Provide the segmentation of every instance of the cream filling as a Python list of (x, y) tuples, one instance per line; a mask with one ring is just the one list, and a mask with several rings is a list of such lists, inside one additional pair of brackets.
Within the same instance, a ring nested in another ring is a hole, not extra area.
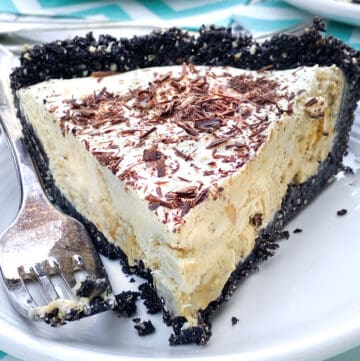
[[(147, 203), (140, 192), (126, 186), (92, 156), (78, 139), (69, 133), (62, 134), (57, 113), (50, 113), (48, 108), (43, 105), (41, 91), (48, 92), (50, 88), (58, 95), (60, 100), (70, 98), (72, 94), (87, 94), (95, 85), (95, 79), (83, 80), (53, 81), (47, 90), (46, 83), (20, 90), (18, 94), (21, 112), (33, 126), (49, 158), (49, 167), (57, 185), (79, 212), (96, 225), (109, 241), (119, 246), (127, 255), (131, 264), (140, 259), (152, 270), (156, 287), (172, 314), (185, 316), (191, 326), (197, 323), (197, 312), (219, 296), (226, 281), (236, 265), (251, 253), (260, 228), (264, 228), (272, 219), (279, 208), (289, 183), (301, 183), (316, 173), (319, 163), (325, 159), (331, 150), (335, 133), (334, 128), (340, 106), (344, 79), (341, 71), (335, 67), (297, 69), (298, 82), (292, 85), (292, 90), (306, 90), (295, 97), (293, 116), (283, 115), (280, 122), (274, 122), (269, 129), (269, 136), (252, 160), (231, 176), (224, 178), (218, 185), (225, 189), (214, 198), (210, 197), (187, 213), (185, 222), (174, 234), (172, 225), (162, 223), (154, 212), (150, 211)], [(256, 227), (250, 221), (250, 217), (262, 213), (262, 227)], [(303, 105), (315, 96), (317, 104), (310, 107)], [(311, 117), (323, 112), (325, 116), (317, 118)], [(157, 68), (157, 72), (168, 71), (168, 68)], [(243, 72), (237, 69), (233, 72)]]

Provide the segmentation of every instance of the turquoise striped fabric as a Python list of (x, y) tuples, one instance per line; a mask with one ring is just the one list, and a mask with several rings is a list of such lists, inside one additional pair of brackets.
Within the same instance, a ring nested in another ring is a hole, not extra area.
[[(302, 22), (310, 16), (280, 0), (261, 0), (252, 5), (247, 5), (249, 0), (136, 0), (129, 1), (125, 0), (36, 0), (21, 1), (17, 0), (0, 0), (0, 12), (5, 12), (17, 14), (57, 16), (104, 20), (123, 21), (141, 21), (145, 23), (154, 23), (165, 26), (174, 25), (189, 29), (196, 29), (204, 23), (228, 26), (232, 18), (256, 35), (260, 35), (287, 28)], [(331, 21), (328, 24), (328, 32), (346, 42), (355, 48), (360, 49), (360, 29), (339, 23)]]

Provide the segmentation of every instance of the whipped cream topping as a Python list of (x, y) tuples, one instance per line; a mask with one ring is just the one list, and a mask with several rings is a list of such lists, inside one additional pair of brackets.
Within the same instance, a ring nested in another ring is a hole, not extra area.
[[(102, 73), (96, 75), (97, 89), (91, 94), (86, 96), (75, 93), (60, 105), (56, 100), (56, 94), (47, 95), (44, 102), (46, 107), (60, 118), (63, 132), (70, 132), (82, 141), (87, 150), (93, 154), (101, 164), (107, 167), (128, 186), (139, 192), (148, 202), (150, 207), (164, 223), (172, 223), (175, 227), (182, 224), (190, 210), (209, 196), (216, 197), (216, 193), (222, 191), (220, 184), (222, 179), (233, 174), (253, 158), (268, 136), (270, 126), (280, 120), (284, 113), (292, 115), (294, 100), (299, 92), (299, 78), (295, 71), (269, 72), (246, 72), (235, 68), (183, 65), (179, 66), (142, 69), (123, 74), (104, 77)], [(304, 79), (305, 83), (307, 70), (303, 67)], [(116, 91), (111, 89), (117, 83)]]
[[(122, 248), (132, 266), (140, 259), (151, 271), (157, 291), (164, 299), (171, 314), (185, 316), (191, 326), (197, 324), (197, 312), (217, 298), (234, 268), (252, 252), (260, 230), (266, 227), (280, 208), (289, 184), (303, 182), (316, 173), (319, 164), (329, 155), (336, 132), (335, 124), (340, 107), (344, 80), (341, 70), (333, 66), (304, 68), (282, 71), (257, 73), (233, 68), (183, 67), (149, 68), (107, 77), (102, 74), (80, 79), (52, 80), (19, 90), (18, 95), (22, 112), (33, 126), (49, 158), (49, 168), (57, 185), (78, 211), (101, 231), (109, 241)], [(175, 83), (180, 83), (179, 94), (173, 88)], [(242, 158), (244, 163), (235, 168)]]

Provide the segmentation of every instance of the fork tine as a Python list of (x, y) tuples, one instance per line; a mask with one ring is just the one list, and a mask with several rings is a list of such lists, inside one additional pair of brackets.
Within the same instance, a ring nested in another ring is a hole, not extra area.
[(85, 266), (83, 259), (80, 255), (73, 255), (72, 258), (72, 267), (74, 271), (77, 270), (84, 270)]
[(5, 279), (4, 277), (5, 282), (4, 283), (8, 291), (9, 296), (12, 300), (13, 305), (14, 305), (18, 312), (27, 317), (28, 317), (28, 310), (29, 310), (38, 306), (27, 289), (24, 282), (21, 278), (13, 279)]
[(42, 264), (44, 269), (45, 273), (49, 275), (57, 275), (61, 273), (60, 267), (57, 261), (53, 257), (49, 257), (45, 260), (44, 260)]
[(72, 259), (63, 258), (59, 260), (59, 264), (60, 272), (59, 274), (70, 291), (73, 292), (73, 288), (75, 287), (76, 283), (76, 279), (75, 279), (71, 265)]
[[(72, 297), (73, 293), (73, 292), (70, 286), (64, 276), (60, 266), (58, 262), (55, 258), (51, 257), (49, 257), (44, 261), (43, 262), (43, 266), (46, 274), (50, 276), (57, 276), (60, 278), (53, 278), (52, 277), (51, 282), (55, 288), (60, 298)], [(57, 280), (61, 279), (61, 282), (57, 281)]]
[(34, 272), (40, 284), (44, 294), (48, 301), (52, 301), (59, 298), (59, 296), (49, 277), (48, 276), (45, 271), (44, 264), (45, 263), (36, 263), (34, 267)]
[[(49, 257), (43, 262), (43, 266), (45, 271), (47, 275), (52, 275), (57, 276), (61, 279), (62, 283), (59, 290), (57, 289), (56, 289), (58, 293), (60, 296), (60, 298), (64, 298), (66, 296), (64, 295), (72, 297), (73, 296), (73, 292), (72, 288), (75, 283), (75, 279), (73, 279), (72, 274), (67, 275), (63, 270), (58, 260), (57, 260), (53, 257)], [(55, 285), (53, 281), (51, 281), (54, 286), (55, 288)], [(65, 287), (65, 291), (64, 289), (63, 287)], [(59, 294), (60, 292), (62, 295)]]

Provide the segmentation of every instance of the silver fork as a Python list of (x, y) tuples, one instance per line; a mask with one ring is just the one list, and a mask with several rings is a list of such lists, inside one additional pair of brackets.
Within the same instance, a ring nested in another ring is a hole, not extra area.
[[(0, 67), (1, 71), (0, 88), (0, 121), (5, 131), (17, 169), (17, 173), (22, 189), (22, 200), (18, 215), (12, 223), (0, 236), (0, 270), (5, 289), (12, 304), (19, 313), (32, 320), (43, 320), (55, 327), (70, 321), (111, 309), (114, 304), (114, 296), (106, 272), (99, 256), (93, 246), (84, 226), (76, 220), (62, 213), (50, 204), (43, 190), (29, 155), (22, 140), (21, 126), (15, 114), (8, 78), (11, 69), (15, 63), (15, 57), (0, 46)], [(40, 289), (45, 301), (42, 305), (34, 299), (36, 289)], [(56, 286), (53, 281), (55, 277), (61, 282)], [(29, 282), (35, 284), (37, 288), (30, 288)]]

